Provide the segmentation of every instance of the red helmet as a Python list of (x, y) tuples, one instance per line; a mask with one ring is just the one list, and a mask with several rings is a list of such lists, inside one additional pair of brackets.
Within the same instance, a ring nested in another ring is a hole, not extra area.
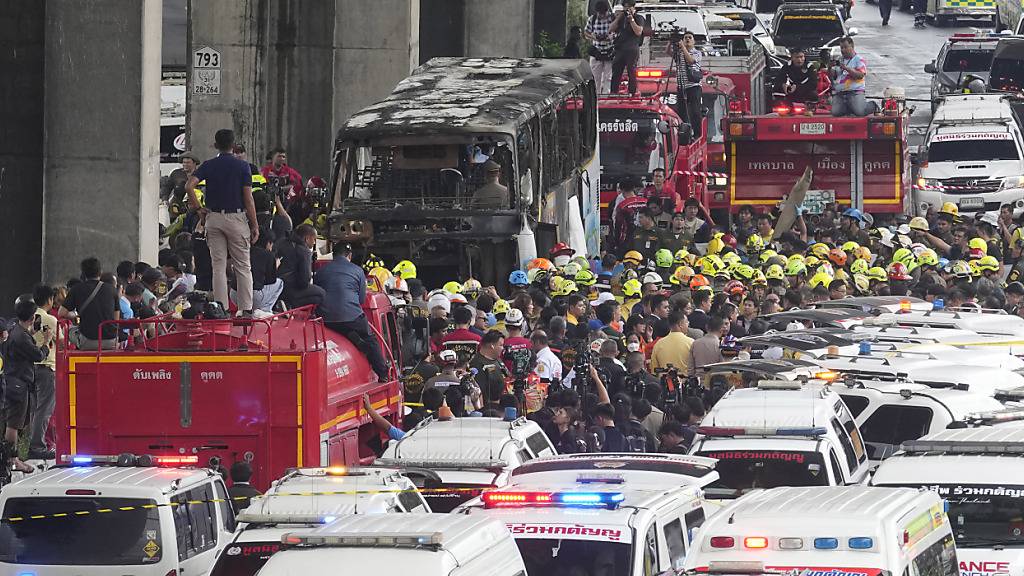
[(734, 251), (737, 247), (737, 241), (734, 235), (730, 234), (731, 233), (727, 233), (722, 236), (721, 240), (724, 244), (731, 247)]
[(846, 265), (847, 259), (847, 254), (842, 249), (838, 248), (832, 248), (828, 254), (828, 258), (832, 263), (838, 267), (842, 267)]
[(317, 176), (313, 176), (307, 181), (306, 188), (315, 188), (313, 189), (327, 188), (327, 184), (321, 177)]
[(906, 266), (900, 262), (895, 262), (890, 264), (887, 271), (890, 280), (906, 281), (911, 279), (911, 277)]
[(552, 247), (550, 251), (550, 256), (554, 257), (558, 255), (571, 255), (576, 252), (564, 242), (559, 242)]
[(743, 283), (738, 280), (731, 280), (727, 282), (723, 288), (724, 292), (729, 295), (742, 295), (746, 293), (746, 288)]

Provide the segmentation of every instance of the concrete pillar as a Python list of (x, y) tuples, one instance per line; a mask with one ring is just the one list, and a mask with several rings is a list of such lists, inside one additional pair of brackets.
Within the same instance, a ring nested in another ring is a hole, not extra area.
[(0, 67), (4, 72), (4, 81), (0, 83), (0, 246), (5, 247), (0, 254), (0, 316), (10, 317), (15, 297), (29, 290), (41, 278), (43, 161), (45, 3), (19, 0), (0, 0)]
[(533, 49), (534, 0), (473, 0), (466, 3), (465, 18), (465, 56), (474, 57), (504, 56), (515, 57), (531, 57)]
[(435, 57), (455, 57), (462, 56), (465, 48), (464, 35), (465, 31), (464, 18), (466, 0), (420, 0), (420, 48), (419, 63), (422, 64)]
[(96, 255), (110, 271), (120, 259), (141, 259), (155, 265), (158, 245), (157, 211), (159, 176), (161, 0), (46, 0), (45, 53), (45, 187), (43, 197), (43, 278), (54, 283), (78, 274), (78, 263), (85, 256)]

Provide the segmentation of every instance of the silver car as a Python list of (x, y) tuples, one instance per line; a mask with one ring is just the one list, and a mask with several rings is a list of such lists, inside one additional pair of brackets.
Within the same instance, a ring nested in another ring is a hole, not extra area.
[(941, 98), (948, 94), (961, 92), (967, 76), (980, 79), (983, 86), (986, 83), (998, 37), (993, 36), (955, 35), (942, 46), (935, 60), (925, 65), (924, 71), (932, 75), (930, 95), (932, 103), (932, 113), (936, 109)]

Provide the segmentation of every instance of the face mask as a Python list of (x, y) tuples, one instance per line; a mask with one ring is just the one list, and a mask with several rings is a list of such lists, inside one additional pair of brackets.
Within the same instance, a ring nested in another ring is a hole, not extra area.
[(636, 352), (640, 351), (640, 344), (637, 342), (629, 342), (627, 345), (627, 350), (630, 352)]

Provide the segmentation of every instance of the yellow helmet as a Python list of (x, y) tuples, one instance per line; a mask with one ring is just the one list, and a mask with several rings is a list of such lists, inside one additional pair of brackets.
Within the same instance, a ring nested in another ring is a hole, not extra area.
[(824, 271), (819, 271), (813, 275), (808, 282), (808, 284), (811, 288), (815, 288), (820, 285), (827, 287), (833, 278)]
[(927, 221), (924, 217), (918, 216), (911, 219), (909, 223), (909, 228), (913, 230), (929, 231), (930, 227)]
[(870, 281), (884, 282), (888, 279), (888, 275), (885, 269), (879, 266), (875, 266), (870, 268), (865, 275)]
[(258, 173), (252, 175), (251, 182), (253, 188), (261, 188), (267, 184), (266, 178), (262, 174)]
[(958, 207), (955, 203), (951, 202), (946, 202), (942, 204), (939, 213), (943, 213), (952, 216), (956, 219), (959, 219), (959, 214)]
[(788, 257), (787, 262), (799, 261), (803, 262), (804, 258), (804, 256), (800, 254), (796, 253), (792, 254)]
[(688, 285), (690, 280), (694, 275), (694, 270), (688, 266), (684, 265), (678, 266), (670, 277), (670, 283), (677, 285)]
[(763, 238), (758, 234), (752, 234), (747, 238), (746, 247), (748, 254), (754, 254), (764, 251), (765, 245)]
[(987, 271), (998, 272), (1000, 267), (998, 260), (993, 256), (987, 255), (977, 260), (977, 268), (980, 272)]
[(642, 288), (640, 281), (634, 278), (626, 281), (622, 286), (622, 291), (625, 296), (639, 296), (641, 292)]
[(821, 263), (821, 260), (817, 257), (813, 255), (805, 257), (803, 261), (805, 266), (809, 268), (813, 268)]
[(449, 281), (443, 285), (442, 289), (451, 294), (458, 294), (462, 292), (463, 288), (459, 282), (455, 281)]
[(827, 259), (829, 252), (830, 248), (824, 243), (819, 242), (812, 245), (809, 250), (809, 253), (812, 254), (820, 259)]
[(686, 263), (689, 252), (685, 249), (678, 249), (674, 254), (674, 263), (677, 265), (682, 265)]
[(724, 243), (721, 238), (722, 234), (718, 233), (708, 242), (707, 247), (706, 253), (709, 255), (715, 255), (719, 254), (724, 247)]
[(392, 272), (396, 275), (404, 279), (416, 278), (417, 270), (415, 264), (409, 260), (402, 260), (393, 268)]
[(559, 284), (552, 292), (552, 296), (566, 296), (574, 293), (578, 290), (577, 286), (573, 280), (568, 280), (566, 279), (559, 283)]
[(779, 280), (784, 280), (785, 276), (784, 271), (781, 265), (777, 264), (771, 264), (767, 269), (764, 274), (766, 279)]
[(843, 243), (841, 247), (842, 251), (846, 252), (848, 254), (861, 246), (855, 241), (848, 241)]
[(590, 270), (591, 268), (590, 263), (585, 256), (579, 255), (581, 256), (574, 256), (570, 262), (579, 265), (581, 270)]
[(807, 273), (807, 269), (803, 261), (797, 260), (792, 260), (787, 263), (785, 271), (785, 276), (798, 276), (803, 275)]
[(850, 279), (850, 275), (843, 268), (837, 268), (832, 279), (836, 280), (840, 280), (848, 282)]
[(753, 285), (757, 286), (759, 285), (763, 286), (767, 285), (767, 279), (765, 273), (759, 269), (755, 269), (754, 274)]
[(912, 251), (907, 248), (899, 248), (893, 253), (892, 262), (899, 262), (909, 267), (910, 264), (916, 260)]
[(641, 265), (644, 259), (643, 255), (639, 251), (631, 250), (626, 252), (622, 259), (623, 263), (630, 263), (637, 266)]
[(938, 266), (938, 256), (934, 249), (926, 248), (917, 256), (917, 263), (921, 266)]
[(850, 271), (855, 274), (866, 274), (869, 268), (868, 261), (861, 259), (856, 259), (850, 266)]
[(384, 261), (379, 257), (372, 253), (367, 255), (367, 256), (365, 261), (363, 265), (364, 270), (368, 272), (374, 268), (379, 267), (385, 267)]
[(473, 278), (468, 278), (462, 285), (462, 293), (472, 295), (474, 296), (480, 292), (483, 288), (481, 283), (477, 280)]
[(870, 262), (872, 258), (872, 254), (869, 248), (865, 246), (860, 246), (852, 251), (852, 254), (855, 259)]
[(742, 262), (742, 260), (739, 255), (735, 252), (728, 252), (720, 256), (721, 261), (729, 265), (735, 265)]
[(755, 275), (755, 271), (754, 268), (746, 264), (740, 264), (733, 270), (733, 277), (742, 281), (749, 282), (753, 280)]
[(975, 260), (971, 260), (967, 262), (972, 276), (977, 277), (981, 276), (981, 270), (978, 265), (980, 259)]
[(968, 246), (969, 249), (977, 249), (982, 251), (983, 253), (987, 254), (988, 247), (987, 243), (984, 239), (977, 237), (969, 239)]
[(870, 293), (870, 282), (867, 276), (863, 274), (854, 274), (853, 279), (853, 285), (856, 292), (860, 295), (866, 295)]
[(759, 260), (762, 265), (766, 264), (769, 259), (778, 255), (776, 251), (770, 249), (766, 249), (759, 255)]
[(569, 262), (563, 267), (561, 271), (561, 275), (566, 278), (574, 279), (577, 274), (582, 270), (578, 264), (574, 262)]
[(378, 291), (378, 289), (382, 291), (385, 285), (392, 277), (391, 273), (385, 268), (377, 266), (373, 268), (368, 272), (368, 276), (376, 278), (379, 283), (379, 287), (374, 285), (371, 281), (368, 286), (373, 290)]
[(492, 313), (496, 315), (501, 314), (506, 314), (511, 308), (510, 303), (503, 299), (498, 299), (495, 303), (492, 308)]
[(702, 259), (701, 268), (701, 273), (707, 276), (713, 276), (720, 271), (725, 269), (725, 263), (716, 255), (710, 254)]
[(575, 281), (578, 286), (590, 287), (596, 284), (597, 278), (595, 274), (590, 269), (582, 269), (575, 276)]

